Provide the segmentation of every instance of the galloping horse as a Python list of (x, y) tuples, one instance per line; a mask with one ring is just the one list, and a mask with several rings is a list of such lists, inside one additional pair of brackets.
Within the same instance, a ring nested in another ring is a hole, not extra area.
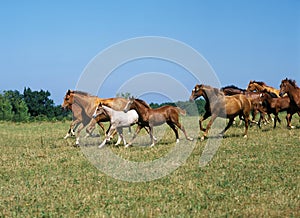
[(281, 97), (279, 96), (280, 90), (277, 89), (270, 86), (266, 85), (266, 83), (259, 81), (261, 82), (255, 81), (253, 81), (251, 80), (248, 85), (247, 90), (247, 91), (251, 92), (256, 91), (261, 92), (266, 90), (267, 91), (271, 93), (273, 93), (277, 95), (277, 97)]
[(291, 103), (292, 104), (297, 107), (298, 110), (300, 110), (300, 88), (296, 85), (296, 81), (294, 80), (289, 79), (285, 78), (287, 79), (282, 80), (280, 87), (280, 96), (282, 96), (286, 93), (290, 99)]
[[(292, 104), (290, 103), (290, 99), (288, 96), (280, 97), (282, 98), (277, 98), (275, 94), (265, 91), (262, 95), (261, 99), (263, 102), (262, 106), (265, 106), (266, 110), (266, 111), (268, 114), (273, 113), (275, 116), (274, 123), (274, 127), (272, 128), (276, 128), (276, 121), (281, 122), (278, 116), (278, 113), (283, 111), (287, 111), (287, 115), (286, 117), (287, 123), (287, 127), (289, 128), (293, 128), (293, 126), (291, 126), (291, 121), (293, 114), (297, 112), (297, 108)], [(298, 114), (300, 113), (298, 110)]]
[(138, 127), (129, 145), (131, 145), (133, 141), (139, 132), (141, 128), (146, 126), (150, 128), (151, 147), (155, 145), (155, 139), (153, 136), (153, 127), (167, 123), (171, 128), (174, 132), (176, 137), (176, 143), (178, 143), (179, 139), (177, 127), (182, 130), (187, 140), (194, 140), (187, 136), (185, 129), (181, 123), (180, 125), (179, 118), (179, 113), (185, 116), (186, 112), (178, 107), (167, 105), (156, 109), (152, 109), (149, 105), (142, 100), (138, 99), (130, 98), (127, 104), (124, 109), (124, 112), (126, 112), (133, 109), (137, 112), (139, 116), (139, 120)]
[[(229, 122), (225, 128), (220, 134), (224, 134), (227, 129), (232, 125), (235, 117), (238, 116), (243, 117), (245, 124), (245, 130), (244, 137), (247, 137), (248, 126), (249, 122), (249, 117), (251, 108), (251, 104), (250, 100), (245, 97), (245, 95), (239, 94), (231, 96), (226, 96), (216, 88), (206, 85), (200, 84), (202, 85), (196, 85), (191, 94), (190, 98), (191, 102), (201, 96), (203, 96), (206, 101), (205, 107), (206, 111), (203, 117), (199, 119), (200, 130), (205, 132), (201, 138), (202, 142), (207, 136), (208, 132), (215, 119), (218, 117), (229, 118)], [(206, 120), (206, 119), (211, 116), (211, 119), (208, 124), (206, 130), (202, 126), (202, 121)]]
[(139, 117), (136, 111), (135, 110), (131, 110), (126, 113), (122, 111), (117, 111), (100, 103), (97, 107), (93, 115), (93, 118), (97, 118), (99, 116), (109, 116), (111, 124), (109, 131), (106, 136), (102, 143), (99, 146), (99, 148), (102, 148), (110, 138), (113, 134), (115, 130), (117, 130), (118, 136), (118, 140), (116, 144), (114, 145), (119, 145), (121, 141), (122, 140), (126, 148), (127, 146), (126, 141), (123, 135), (123, 127), (128, 127), (137, 123)]
[(76, 145), (79, 145), (79, 136), (82, 129), (88, 125), (87, 132), (89, 135), (95, 127), (96, 122), (106, 122), (110, 120), (108, 116), (102, 117), (104, 116), (99, 116), (96, 120), (91, 118), (93, 114), (100, 101), (104, 105), (108, 106), (116, 110), (122, 110), (125, 106), (128, 100), (121, 98), (113, 98), (103, 99), (96, 96), (91, 95), (85, 92), (68, 90), (64, 98), (64, 102), (62, 104), (62, 108), (71, 108), (76, 112), (73, 112), (74, 117), (74, 121), (69, 125), (72, 130), (74, 125), (84, 124), (77, 128), (76, 139)]
[[(260, 96), (261, 96), (259, 92), (251, 92), (244, 89), (242, 89), (234, 85), (230, 85), (221, 88), (220, 91), (224, 93), (225, 96), (232, 96), (238, 94), (242, 94), (246, 96), (251, 102), (251, 104), (252, 118), (251, 123), (258, 123), (256, 124), (260, 125), (260, 123), (255, 121), (256, 114), (260, 112), (260, 119), (265, 116), (264, 115), (265, 113), (257, 106), (261, 103)], [(270, 116), (269, 118), (271, 119)]]
[(280, 96), (284, 96), (284, 94), (288, 94), (287, 95), (290, 99), (291, 106), (296, 108), (296, 110), (299, 116), (300, 116), (300, 88), (296, 85), (296, 81), (294, 80), (289, 79), (285, 78), (287, 79), (282, 80), (280, 87)]

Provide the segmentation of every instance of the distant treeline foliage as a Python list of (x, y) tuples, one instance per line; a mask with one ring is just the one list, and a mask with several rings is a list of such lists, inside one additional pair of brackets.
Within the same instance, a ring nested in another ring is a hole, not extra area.
[[(51, 95), (49, 91), (39, 90), (41, 91), (33, 91), (29, 88), (24, 88), (23, 94), (16, 90), (1, 91), (0, 96), (0, 120), (9, 121), (21, 122), (32, 121), (43, 121), (68, 120), (72, 118), (71, 112), (63, 110), (60, 105), (54, 105), (54, 101), (50, 97)], [(194, 115), (203, 114), (205, 111), (204, 106), (206, 102), (202, 99), (193, 102), (185, 101), (181, 101), (174, 103), (164, 103), (160, 104), (154, 103), (150, 103), (151, 108), (157, 108), (166, 105), (170, 105), (177, 106), (185, 110), (186, 110), (187, 115), (194, 116)], [(128, 98), (130, 95), (130, 93), (122, 93), (117, 97), (121, 97)]]
[(39, 120), (61, 120), (70, 118), (70, 112), (62, 110), (60, 105), (55, 106), (53, 101), (50, 97), (50, 92), (42, 90), (38, 91), (33, 91), (29, 88), (25, 88), (22, 94), (18, 90), (11, 91), (13, 90), (3, 91), (0, 95), (0, 120), (13, 121), (19, 122)]
[(200, 114), (201, 115), (205, 113), (205, 100), (201, 99), (197, 100), (193, 101), (195, 102), (183, 101), (179, 101), (175, 103), (168, 102), (166, 103), (159, 104), (155, 103), (151, 103), (149, 104), (151, 108), (157, 108), (166, 105), (170, 105), (180, 107), (180, 108), (185, 110), (187, 114), (187, 115), (191, 116), (195, 116)]

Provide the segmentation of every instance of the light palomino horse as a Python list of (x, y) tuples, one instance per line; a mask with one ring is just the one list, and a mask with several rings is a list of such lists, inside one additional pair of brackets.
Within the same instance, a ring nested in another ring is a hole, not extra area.
[(99, 148), (102, 148), (110, 138), (113, 134), (115, 130), (117, 131), (118, 135), (118, 140), (116, 144), (114, 145), (119, 145), (121, 141), (122, 140), (126, 148), (128, 146), (125, 139), (123, 135), (123, 127), (128, 127), (137, 123), (139, 118), (137, 113), (135, 110), (131, 110), (126, 113), (122, 111), (117, 111), (100, 103), (97, 107), (93, 115), (94, 118), (98, 118), (96, 117), (103, 115), (109, 116), (110, 120), (110, 128), (104, 140), (99, 146)]
[(192, 141), (194, 139), (187, 136), (185, 129), (179, 121), (179, 113), (185, 116), (186, 112), (178, 107), (171, 106), (169, 105), (160, 107), (156, 109), (152, 109), (149, 105), (142, 100), (138, 99), (130, 98), (127, 104), (124, 109), (124, 112), (128, 112), (130, 110), (135, 109), (139, 116), (139, 121), (137, 129), (129, 145), (131, 145), (133, 141), (139, 132), (142, 127), (149, 127), (150, 133), (151, 143), (151, 147), (155, 145), (156, 140), (153, 136), (153, 127), (161, 125), (167, 123), (171, 128), (174, 132), (176, 137), (176, 143), (178, 143), (179, 139), (177, 127), (182, 130), (187, 140)]
[(259, 81), (253, 81), (251, 80), (248, 85), (247, 90), (247, 91), (251, 92), (256, 91), (260, 92), (267, 91), (271, 93), (273, 93), (279, 97), (280, 97), (279, 92), (280, 94), (280, 90), (277, 89), (270, 86), (266, 85), (266, 83)]
[[(214, 121), (218, 117), (229, 118), (229, 122), (225, 128), (220, 134), (223, 135), (228, 128), (233, 124), (234, 119), (236, 116), (243, 117), (245, 124), (245, 130), (244, 137), (247, 137), (248, 126), (249, 122), (249, 118), (251, 107), (251, 103), (249, 99), (244, 96), (246, 95), (239, 94), (231, 96), (226, 96), (216, 88), (206, 85), (196, 85), (191, 94), (190, 98), (191, 102), (201, 96), (203, 96), (206, 101), (205, 107), (206, 111), (203, 117), (199, 119), (200, 130), (205, 132), (201, 138), (202, 142), (206, 138), (209, 130)], [(206, 130), (202, 126), (202, 122), (211, 116), (211, 119), (207, 125)]]
[[(83, 119), (83, 116), (85, 116), (83, 110), (79, 105), (75, 103), (73, 104), (69, 104), (69, 102), (65, 101), (64, 102), (62, 105), (63, 109), (67, 109), (72, 111), (72, 117), (73, 121), (71, 122), (70, 127), (64, 139), (66, 139), (71, 136), (75, 136), (75, 129), (80, 125), (87, 126), (89, 123), (88, 119)], [(104, 125), (99, 121), (104, 119), (103, 118), (103, 117), (98, 117), (95, 120), (104, 132), (105, 132)], [(91, 135), (95, 125), (90, 125), (89, 128), (86, 129), (87, 133), (87, 135), (85, 136)]]
[[(64, 103), (63, 101), (62, 107), (69, 107), (74, 105), (78, 105), (78, 111), (80, 111), (74, 119), (75, 119), (73, 122), (81, 123), (82, 125), (78, 127), (76, 134), (75, 132), (76, 138), (76, 145), (79, 145), (80, 135), (81, 130), (87, 126), (88, 126), (86, 130), (88, 134), (95, 128), (96, 120), (92, 118), (93, 113), (100, 102), (105, 105), (110, 107), (116, 110), (123, 110), (128, 100), (121, 98), (110, 98), (106, 99), (100, 98), (96, 96), (91, 95), (85, 92), (68, 90), (64, 98)], [(98, 122), (105, 122), (109, 121), (109, 116), (99, 118)], [(75, 121), (78, 119), (80, 121)]]

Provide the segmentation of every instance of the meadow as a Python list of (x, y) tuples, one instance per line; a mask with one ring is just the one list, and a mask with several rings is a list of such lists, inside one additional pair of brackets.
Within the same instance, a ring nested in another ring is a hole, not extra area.
[[(0, 127), (1, 162), (0, 183), (0, 217), (181, 217), (300, 217), (300, 126), (299, 117), (295, 115), (292, 124), (297, 128), (290, 130), (286, 129), (285, 117), (281, 114), (282, 121), (274, 131), (271, 123), (259, 129), (256, 125), (249, 128), (249, 135), (247, 139), (242, 138), (243, 127), (234, 126), (228, 130), (211, 162), (204, 167), (199, 167), (199, 160), (206, 143), (199, 140), (199, 129), (196, 123), (199, 117), (183, 117), (188, 134), (195, 138), (195, 147), (189, 157), (179, 168), (168, 175), (157, 180), (141, 182), (130, 182), (118, 180), (98, 170), (86, 157), (82, 149), (74, 146), (75, 138), (63, 139), (70, 122), (43, 122), (23, 123), (1, 122)], [(155, 134), (159, 139), (157, 146), (150, 148), (146, 146), (149, 141), (148, 135), (142, 134), (133, 147), (126, 149), (122, 146), (116, 147), (112, 145), (107, 145), (114, 153), (125, 159), (136, 161), (151, 161), (166, 155), (175, 145), (175, 138), (173, 132), (163, 125), (164, 131), (155, 127)], [(97, 146), (101, 140), (97, 138), (90, 138), (83, 141), (85, 149), (97, 153)], [(185, 142), (184, 135), (180, 133), (181, 142)], [(131, 137), (124, 133), (127, 140)]]

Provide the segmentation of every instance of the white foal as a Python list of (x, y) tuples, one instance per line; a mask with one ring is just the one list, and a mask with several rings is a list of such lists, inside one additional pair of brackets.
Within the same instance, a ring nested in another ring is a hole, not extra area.
[(135, 110), (131, 110), (126, 113), (122, 111), (117, 111), (100, 103), (97, 107), (93, 115), (94, 119), (95, 118), (101, 114), (107, 114), (110, 118), (111, 126), (109, 131), (104, 140), (99, 146), (99, 148), (102, 148), (110, 138), (113, 134), (115, 130), (117, 131), (118, 135), (118, 139), (116, 144), (114, 145), (119, 145), (122, 139), (124, 144), (127, 147), (126, 141), (123, 135), (123, 127), (128, 127), (132, 125), (137, 123), (139, 118), (137, 113)]

